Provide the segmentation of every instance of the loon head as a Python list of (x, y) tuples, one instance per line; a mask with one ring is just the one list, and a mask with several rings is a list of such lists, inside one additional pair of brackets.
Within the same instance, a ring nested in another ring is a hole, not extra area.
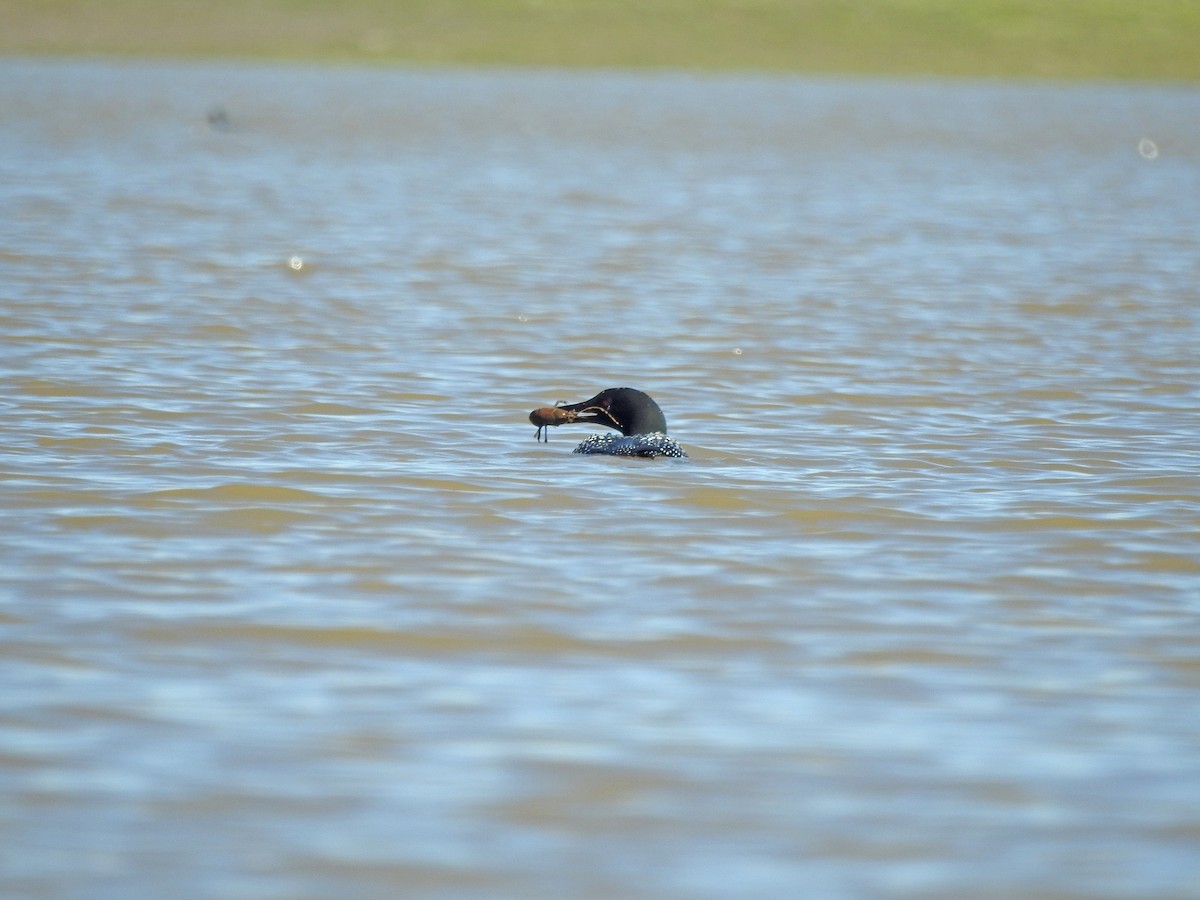
[(559, 408), (576, 414), (571, 421), (597, 424), (616, 429), (624, 436), (667, 432), (665, 418), (660, 408), (654, 400), (642, 391), (626, 387), (605, 389), (590, 399)]

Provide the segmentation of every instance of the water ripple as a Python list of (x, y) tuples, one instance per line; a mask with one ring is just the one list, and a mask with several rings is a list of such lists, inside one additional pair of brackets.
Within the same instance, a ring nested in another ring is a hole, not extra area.
[[(707, 897), (738, 883), (750, 894), (1184, 896), (1200, 878), (1193, 849), (1200, 733), (1191, 709), (1200, 669), (1197, 305), (1200, 106), (1191, 88), (862, 82), (670, 73), (446, 72), (9, 60), (0, 64), (3, 397), (0, 766), (7, 887), (27, 895), (396, 897), (399, 893)], [(587, 428), (562, 427), (538, 444), (527, 411), (624, 383), (650, 390), (691, 459), (677, 465), (573, 455)], [(237, 126), (214, 131), (204, 113), (219, 105)]]

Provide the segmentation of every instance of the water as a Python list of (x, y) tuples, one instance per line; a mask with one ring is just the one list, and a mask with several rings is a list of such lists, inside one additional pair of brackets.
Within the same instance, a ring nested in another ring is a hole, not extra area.
[[(0, 216), (3, 604), (0, 608), (0, 837), (3, 894), (33, 897), (1195, 897), (1200, 879), (1200, 354), (1200, 93), (1191, 87), (816, 80), (780, 77), (9, 61), (0, 62)], [(538, 445), (528, 411), (626, 383), (651, 392), (691, 461), (653, 463), (572, 456), (589, 427), (561, 427)]]

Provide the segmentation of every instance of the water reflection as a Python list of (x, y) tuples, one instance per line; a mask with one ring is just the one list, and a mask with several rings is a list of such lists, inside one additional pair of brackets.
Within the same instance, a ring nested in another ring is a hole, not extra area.
[[(6, 61), (0, 79), (5, 416), (1, 743), (8, 887), (23, 894), (284, 896), (311, 895), (718, 896), (734, 883), (759, 894), (1183, 896), (1195, 882), (1197, 725), (1186, 714), (1197, 684), (1196, 259), (1198, 94), (1185, 88), (858, 82), (671, 74), (452, 72)], [(533, 441), (527, 410), (621, 383), (651, 391), (692, 459), (682, 466), (577, 457), (568, 438)], [(203, 109), (228, 111), (229, 129), (204, 121)]]

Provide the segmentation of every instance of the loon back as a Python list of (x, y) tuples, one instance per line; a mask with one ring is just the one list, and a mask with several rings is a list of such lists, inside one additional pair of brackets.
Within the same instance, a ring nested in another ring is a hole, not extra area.
[(586, 439), (572, 451), (577, 454), (594, 455), (604, 455), (645, 458), (687, 458), (687, 454), (678, 443), (663, 433), (642, 434), (629, 436), (619, 436), (607, 433), (594, 435)]

